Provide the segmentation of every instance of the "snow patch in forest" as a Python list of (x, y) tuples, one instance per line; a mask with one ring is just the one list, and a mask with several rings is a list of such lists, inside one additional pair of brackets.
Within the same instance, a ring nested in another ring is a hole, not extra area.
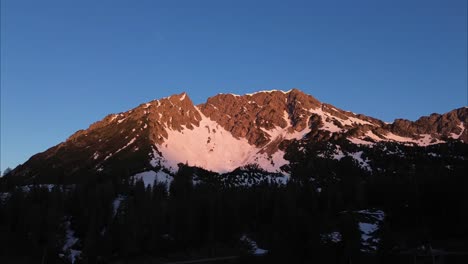
[(71, 248), (80, 240), (76, 237), (75, 236), (75, 232), (71, 228), (71, 224), (70, 220), (68, 220), (64, 222), (66, 234), (65, 232), (65, 242), (62, 248), (63, 252), (66, 253), (67, 256), (72, 264), (80, 257), (81, 253), (80, 249), (79, 251)]
[(257, 243), (248, 237), (244, 234), (240, 239), (242, 241), (246, 243), (250, 248), (250, 250), (251, 254), (255, 255), (260, 256), (264, 255), (268, 253), (268, 250), (262, 249), (258, 247)]
[(221, 179), (224, 185), (240, 187), (241, 186), (245, 187), (249, 187), (260, 184), (260, 183), (265, 182), (271, 184), (286, 185), (290, 179), (290, 175), (278, 174), (265, 174), (265, 172), (256, 172), (246, 171), (240, 174), (228, 175), (224, 175)]
[(334, 151), (332, 155), (332, 158), (336, 160), (340, 160), (346, 156), (341, 149), (341, 147), (337, 145), (335, 150)]
[(284, 185), (285, 185), (289, 182), (290, 178), (290, 176), (288, 175), (284, 175), (284, 174), (280, 176), (275, 176), (269, 175), (265, 176), (266, 179), (270, 184), (273, 183)]
[(117, 213), (119, 209), (122, 202), (123, 201), (126, 199), (126, 196), (120, 195), (116, 197), (113, 202), (113, 215), (115, 216)]
[(380, 210), (362, 210), (357, 212), (360, 216), (359, 229), (361, 233), (361, 244), (362, 246), (361, 251), (365, 252), (376, 251), (380, 242), (379, 234), (378, 236), (377, 232), (382, 224), (385, 217), (385, 213)]
[(47, 189), (50, 193), (54, 187), (58, 185), (52, 184), (32, 184), (30, 185), (25, 185), (20, 187), (23, 192), (30, 192), (32, 188), (47, 188)]
[(321, 234), (321, 238), (322, 242), (329, 243), (338, 243), (342, 241), (342, 236), (340, 232), (335, 231), (335, 232), (328, 233), (324, 234)]
[(142, 180), (146, 188), (148, 186), (152, 187), (155, 182), (164, 184), (169, 188), (173, 180), (173, 176), (170, 175), (162, 171), (154, 172), (156, 171), (149, 170), (151, 171), (147, 171), (136, 174), (133, 176), (135, 180), (135, 181)]
[(353, 159), (357, 161), (360, 167), (368, 171), (372, 171), (372, 170), (369, 164), (369, 159), (366, 158), (365, 161), (362, 157), (363, 151), (358, 151), (360, 152), (350, 153), (349, 154)]
[(377, 224), (369, 223), (364, 223), (360, 222), (359, 224), (359, 228), (361, 232), (361, 241), (364, 246), (368, 246), (372, 249), (377, 251), (377, 247), (375, 245), (371, 245), (369, 241), (376, 242), (380, 241), (378, 239), (374, 239), (372, 234), (378, 230), (378, 226)]
[(363, 210), (357, 211), (357, 213), (367, 215), (369, 217), (378, 221), (383, 221), (385, 217), (385, 213), (381, 210), (374, 210), (367, 209)]

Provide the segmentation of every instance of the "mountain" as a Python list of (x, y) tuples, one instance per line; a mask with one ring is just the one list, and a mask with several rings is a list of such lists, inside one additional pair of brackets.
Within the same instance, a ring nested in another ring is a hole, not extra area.
[[(348, 156), (353, 158), (362, 169), (373, 171), (376, 163), (366, 157), (366, 150), (383, 145), (397, 145), (409, 148), (423, 148), (453, 142), (468, 143), (468, 132), (465, 128), (468, 117), (468, 108), (464, 107), (442, 114), (432, 114), (413, 121), (398, 119), (389, 124), (375, 118), (342, 110), (329, 104), (323, 103), (297, 89), (286, 91), (263, 91), (247, 95), (220, 94), (209, 98), (205, 103), (195, 106), (187, 94), (183, 93), (142, 104), (131, 110), (117, 114), (112, 114), (82, 130), (77, 131), (64, 142), (33, 156), (25, 163), (17, 167), (4, 178), (23, 184), (36, 183), (78, 183), (89, 177), (108, 175), (129, 176), (148, 171), (164, 171), (169, 175), (176, 173), (180, 163), (221, 174), (231, 173), (247, 166), (256, 166), (263, 171), (288, 176), (292, 173), (294, 162), (311, 156), (338, 160)], [(320, 148), (312, 153), (312, 148)]]
[(289, 91), (265, 91), (245, 95), (219, 94), (196, 106), (185, 93), (145, 103), (127, 112), (109, 115), (84, 130), (77, 131), (64, 142), (36, 155), (0, 179), (0, 263), (175, 263), (181, 261), (230, 259), (235, 263), (408, 263), (434, 260), (434, 255), (443, 256), (448, 263), (466, 263), (468, 258), (468, 176), (468, 134), (466, 127), (468, 108), (464, 107), (442, 114), (432, 114), (414, 121), (399, 119), (390, 124), (371, 117), (342, 110), (293, 88)]

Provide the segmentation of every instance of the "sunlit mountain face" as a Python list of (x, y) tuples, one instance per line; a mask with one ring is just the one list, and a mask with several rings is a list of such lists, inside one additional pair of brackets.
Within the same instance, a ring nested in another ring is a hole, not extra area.
[[(11, 173), (17, 181), (51, 183), (59, 180), (65, 182), (79, 182), (82, 177), (111, 173), (130, 176), (140, 172), (164, 170), (172, 174), (176, 172), (180, 163), (222, 174), (253, 164), (266, 172), (291, 175), (296, 159), (306, 159), (310, 156), (338, 160), (348, 156), (358, 165), (370, 173), (380, 167), (369, 156), (368, 151), (393, 146), (398, 149), (416, 148), (432, 148), (452, 142), (468, 142), (468, 133), (465, 127), (468, 112), (467, 108), (460, 108), (444, 114), (433, 114), (413, 122), (399, 118), (390, 124), (371, 117), (342, 110), (328, 104), (322, 103), (313, 97), (293, 88), (289, 91), (263, 91), (247, 95), (220, 94), (208, 99), (206, 103), (195, 106), (186, 92), (146, 103), (126, 112), (110, 115), (91, 125), (88, 129), (78, 131), (62, 143), (34, 156)], [(382, 154), (392, 155), (392, 150), (382, 150)]]

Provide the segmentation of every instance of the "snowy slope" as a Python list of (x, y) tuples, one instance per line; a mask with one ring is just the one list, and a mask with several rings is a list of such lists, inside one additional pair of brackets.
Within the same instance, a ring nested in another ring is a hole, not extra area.
[[(257, 164), (263, 169), (269, 172), (281, 172), (281, 166), (288, 164), (288, 161), (284, 159), (284, 152), (280, 150), (277, 151), (270, 156), (261, 149), (249, 144), (245, 138), (238, 139), (218, 124), (205, 116), (200, 112), (202, 119), (199, 126), (194, 126), (194, 129), (185, 128), (181, 131), (166, 129), (168, 137), (163, 144), (155, 146), (162, 154), (158, 158), (163, 166), (174, 172), (178, 169), (177, 163), (186, 163), (191, 166), (201, 167), (205, 169), (221, 173), (228, 172), (240, 167), (250, 164)], [(265, 131), (270, 135), (272, 139), (278, 138), (289, 139), (295, 138), (301, 139), (306, 131), (302, 132), (287, 133), (287, 128), (273, 128), (275, 129)]]

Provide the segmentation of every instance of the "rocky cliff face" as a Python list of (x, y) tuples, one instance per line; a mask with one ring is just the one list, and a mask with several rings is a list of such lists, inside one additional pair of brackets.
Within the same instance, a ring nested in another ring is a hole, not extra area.
[(397, 119), (388, 127), (393, 133), (412, 137), (422, 134), (428, 134), (432, 135), (436, 138), (444, 138), (442, 139), (453, 138), (459, 139), (464, 142), (468, 142), (468, 133), (465, 127), (465, 125), (468, 119), (468, 111), (466, 107), (464, 108), (460, 108), (441, 115), (436, 113), (421, 118), (414, 122), (403, 119)]
[[(24, 164), (19, 166), (7, 176), (27, 182), (78, 182), (82, 176), (95, 177), (101, 175), (131, 175), (146, 170), (158, 170), (177, 171), (177, 163), (185, 163), (218, 172), (226, 172), (251, 164), (256, 164), (266, 171), (287, 174), (289, 161), (286, 157), (294, 153), (301, 156), (301, 146), (328, 142), (338, 146), (342, 144), (353, 144), (357, 146), (369, 146), (383, 142), (393, 142), (413, 147), (443, 144), (448, 141), (468, 142), (468, 133), (465, 128), (468, 117), (468, 108), (463, 107), (444, 114), (433, 114), (413, 122), (401, 119), (389, 124), (374, 118), (341, 110), (329, 104), (322, 103), (313, 97), (298, 90), (294, 89), (287, 92), (279, 91), (267, 91), (244, 95), (220, 94), (208, 99), (206, 103), (195, 106), (188, 95), (184, 93), (149, 102), (123, 113), (108, 115), (102, 120), (91, 125), (88, 129), (78, 131), (64, 142), (32, 157)], [(293, 145), (296, 149), (290, 150)]]
[(288, 128), (291, 133), (295, 131), (302, 131), (308, 127), (308, 119), (309, 115), (306, 109), (310, 109), (320, 107), (321, 103), (313, 97), (305, 94), (297, 89), (294, 89), (288, 92), (276, 91), (261, 92), (242, 96), (227, 94), (222, 94), (209, 98), (206, 103), (198, 106), (203, 114), (219, 124), (237, 138), (246, 138), (250, 144), (260, 147), (273, 140), (266, 131), (274, 129), (278, 127), (283, 129)]

